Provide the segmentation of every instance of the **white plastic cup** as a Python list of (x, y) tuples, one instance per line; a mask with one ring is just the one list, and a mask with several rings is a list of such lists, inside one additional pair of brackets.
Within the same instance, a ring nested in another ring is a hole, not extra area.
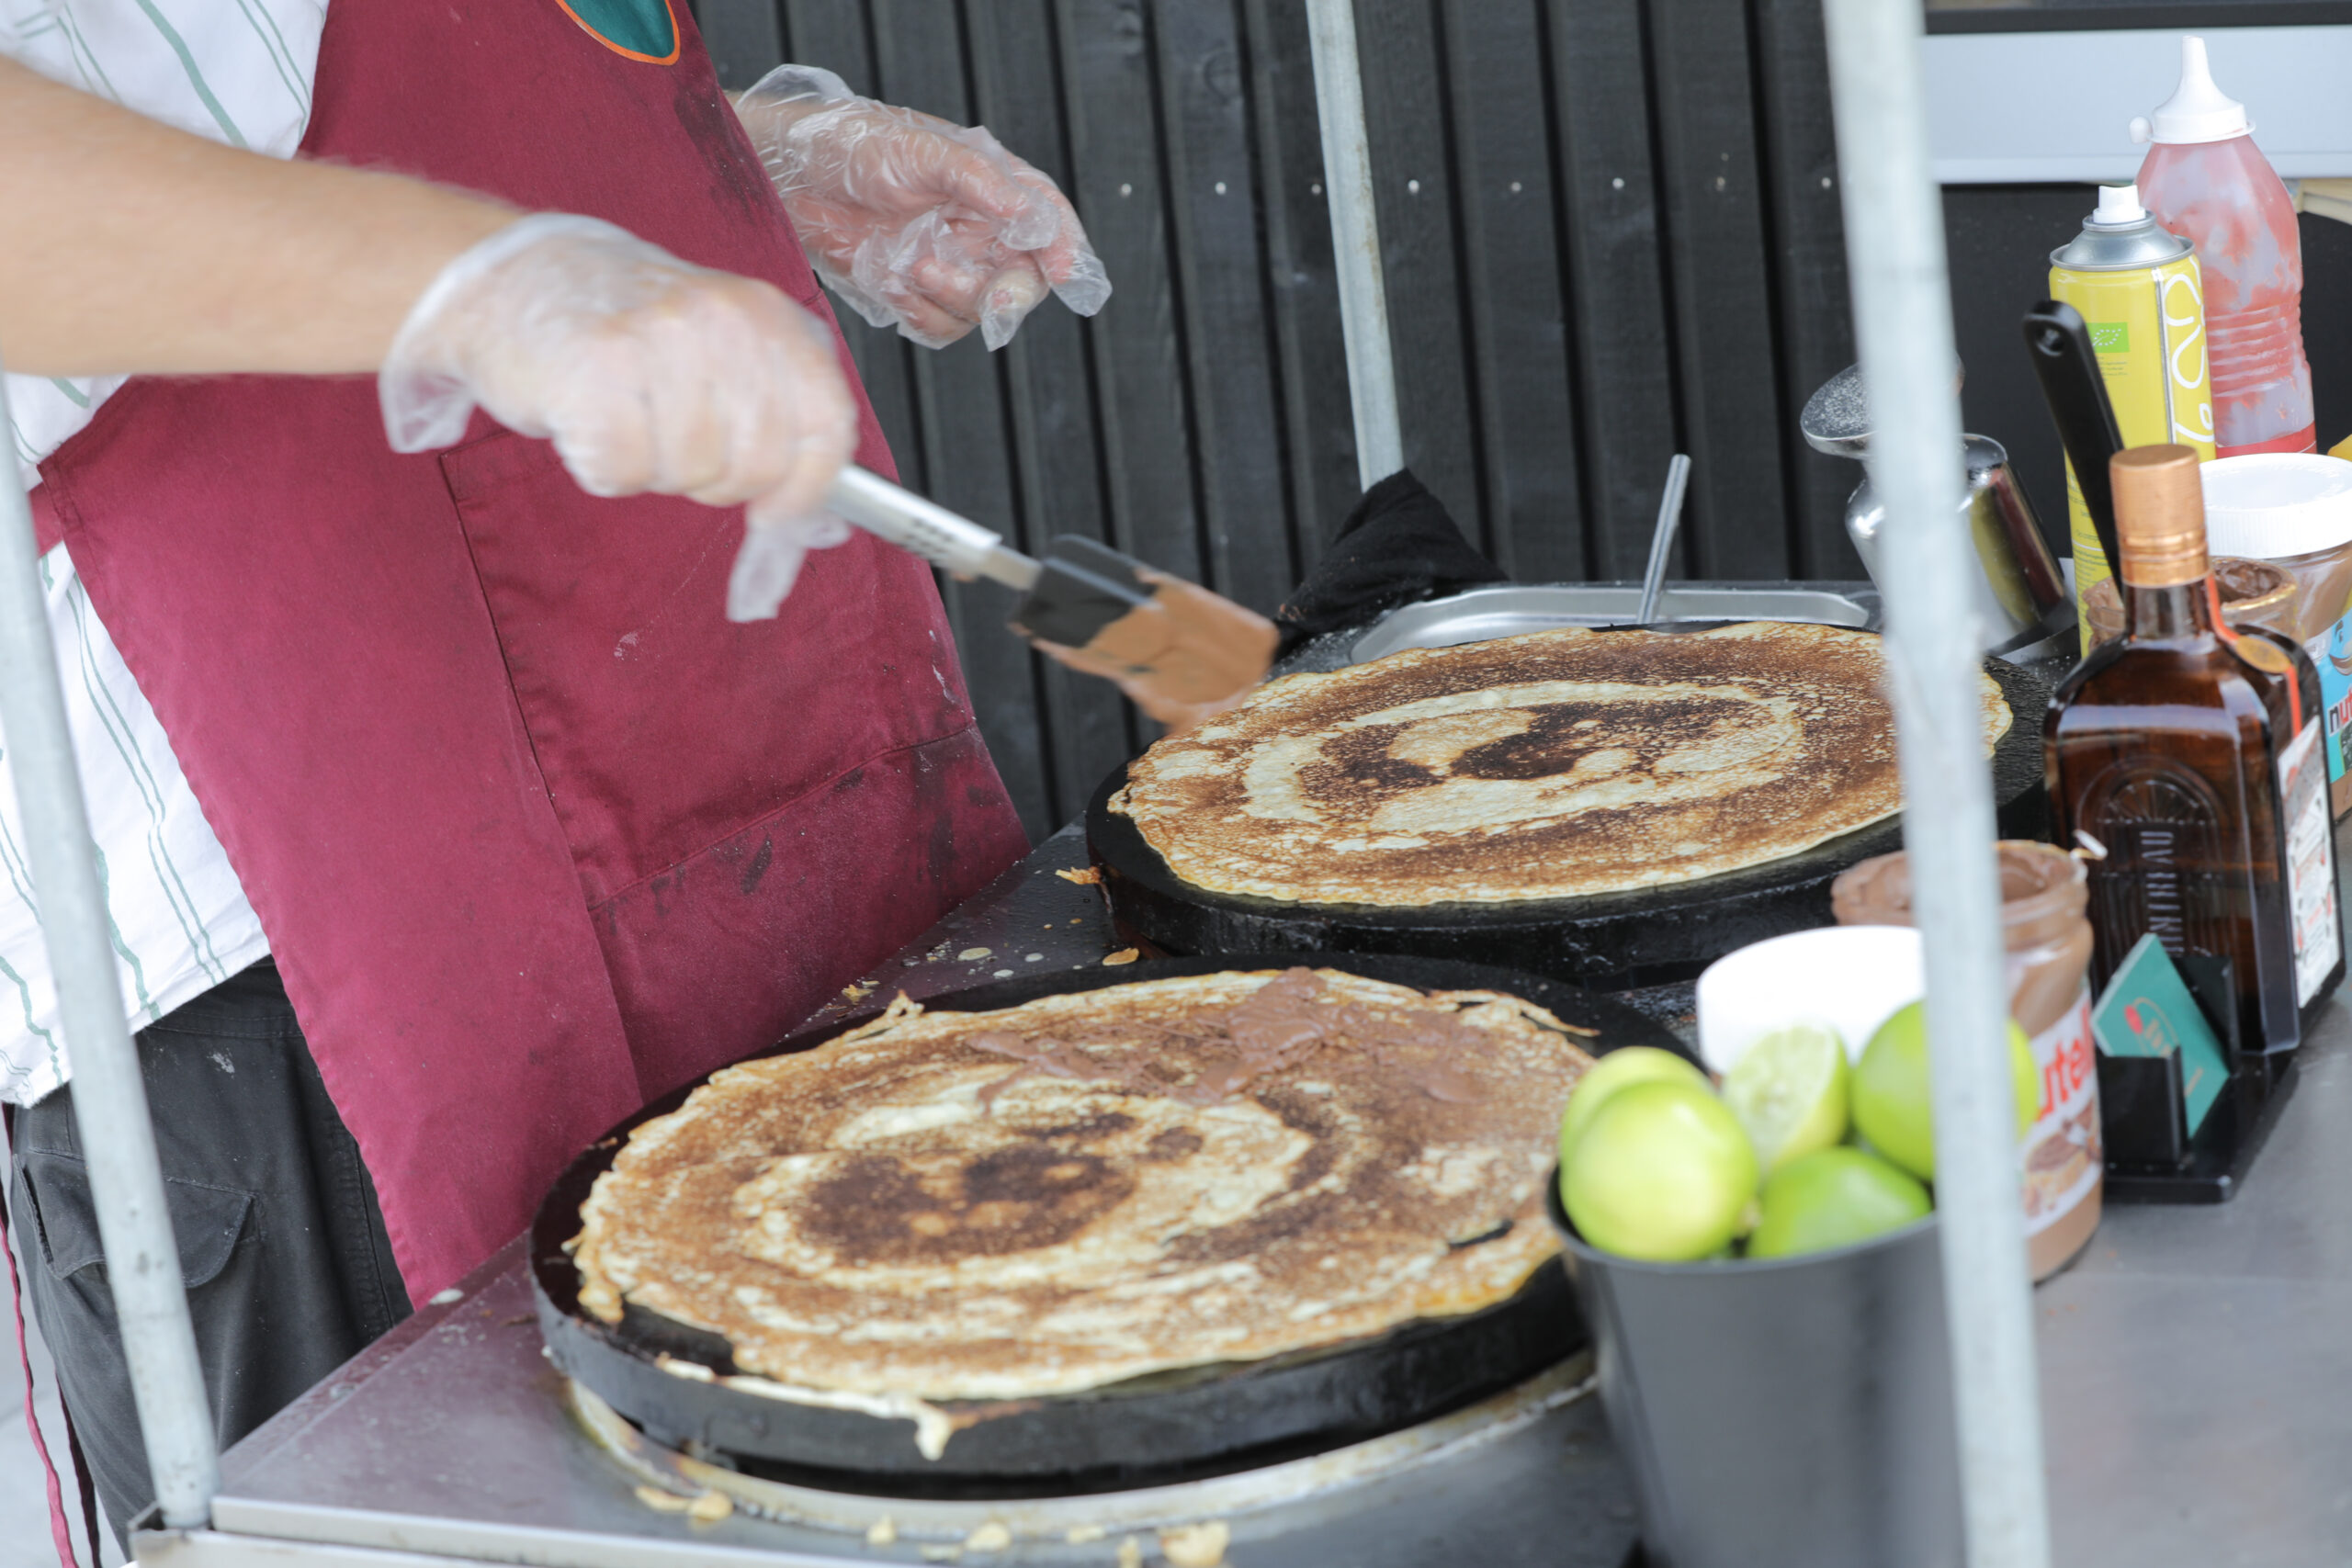
[(1925, 996), (1923, 948), (1918, 931), (1906, 926), (1845, 926), (1810, 930), (1767, 940), (1736, 951), (1707, 967), (1695, 985), (1700, 1057), (1712, 1072), (1726, 1074), (1761, 1035), (1800, 1021), (1825, 1024), (1837, 1032), (1855, 1063), (1876, 1029), (1894, 1012)]

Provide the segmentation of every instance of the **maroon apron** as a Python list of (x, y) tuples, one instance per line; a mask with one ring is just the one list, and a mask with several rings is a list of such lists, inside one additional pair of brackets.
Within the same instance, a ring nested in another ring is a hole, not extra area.
[[(929, 569), (865, 536), (813, 557), (778, 620), (735, 626), (721, 610), (742, 515), (670, 498), (591, 499), (573, 485), (550, 447), (478, 419), (462, 446), (409, 457), (388, 450), (372, 378), (134, 379), (45, 465), (35, 500), (44, 548), (62, 537), (259, 916), (328, 1088), (364, 1151), (412, 1298), (424, 1301), (515, 1234), (565, 1161), (643, 1101), (767, 1043), (1020, 854), (1025, 841), (978, 732)], [(617, 223), (696, 263), (767, 279), (831, 320), (780, 206), (679, 6), (671, 58), (585, 30), (612, 0), (573, 17), (558, 0), (332, 0), (304, 155), (397, 171)], [(858, 461), (894, 472), (869, 409)]]

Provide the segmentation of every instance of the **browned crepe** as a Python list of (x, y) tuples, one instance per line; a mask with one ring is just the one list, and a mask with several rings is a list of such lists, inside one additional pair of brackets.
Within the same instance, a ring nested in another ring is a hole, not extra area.
[[(1758, 622), (1690, 634), (1566, 629), (1396, 655), (1328, 674), (1294, 676), (1264, 684), (1242, 705), (1191, 733), (1161, 740), (1135, 763), (1111, 808), (1125, 813), (1179, 878), (1207, 890), (1305, 902), (1406, 906), (1582, 897), (1710, 876), (1778, 860), (1894, 815), (1901, 806), (1892, 720), (1878, 637), (1830, 626)], [(1981, 677), (1986, 751), (2009, 727), (2009, 709), (1990, 677)]]
[(927, 1399), (997, 1399), (1075, 1392), (1164, 1369), (1268, 1357), (1378, 1333), (1413, 1319), (1470, 1312), (1508, 1298), (1555, 1248), (1541, 1206), (1558, 1115), (1589, 1058), (1548, 1012), (1493, 992), (1423, 994), (1334, 972), (1299, 970), (1138, 982), (983, 1014), (927, 1013), (910, 1002), (822, 1048), (721, 1071), (679, 1111), (639, 1127), (590, 1194), (576, 1250), (583, 1306), (610, 1321), (625, 1300), (727, 1337), (741, 1368), (797, 1390)]

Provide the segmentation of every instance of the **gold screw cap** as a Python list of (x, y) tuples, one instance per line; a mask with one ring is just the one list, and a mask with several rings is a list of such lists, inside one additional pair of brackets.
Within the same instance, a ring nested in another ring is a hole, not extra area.
[(2185, 445), (2135, 446), (2110, 458), (2110, 478), (2120, 552), (2119, 574), (2130, 585), (2153, 588), (2195, 583), (2206, 575), (2208, 565), (2203, 497), (2198, 453)]

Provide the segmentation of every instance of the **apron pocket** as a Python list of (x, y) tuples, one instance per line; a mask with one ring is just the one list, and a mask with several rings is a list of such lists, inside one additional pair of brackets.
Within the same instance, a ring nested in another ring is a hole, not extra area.
[[(45, 1267), (61, 1280), (92, 1266), (104, 1267), (104, 1257), (85, 1163), (80, 1157), (36, 1151), (18, 1157), (17, 1168)], [(185, 1286), (192, 1290), (210, 1281), (227, 1267), (255, 1202), (253, 1193), (165, 1178), (164, 1185)]]

